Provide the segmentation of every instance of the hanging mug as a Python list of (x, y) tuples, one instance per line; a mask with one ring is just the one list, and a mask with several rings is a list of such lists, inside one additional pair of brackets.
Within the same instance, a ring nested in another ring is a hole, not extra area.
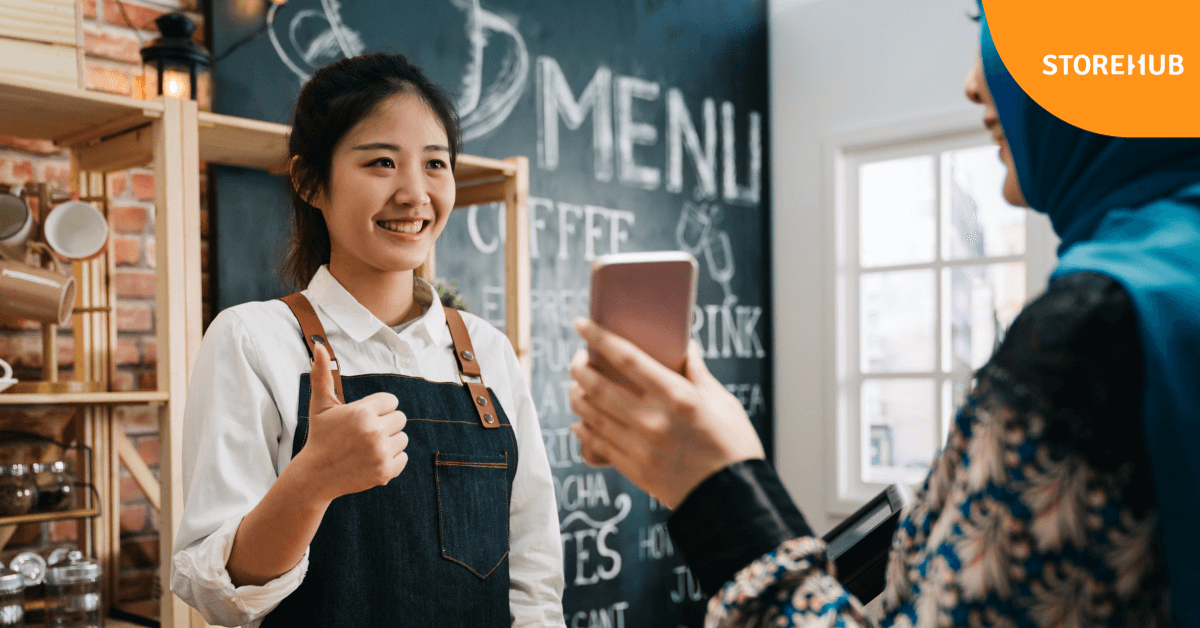
[(32, 213), (26, 203), (19, 195), (20, 188), (14, 188), (14, 193), (0, 193), (0, 258), (19, 260), (23, 259), (25, 254), (24, 245), (34, 230), (34, 221)]
[(46, 242), (53, 252), (64, 258), (74, 260), (86, 260), (94, 258), (104, 251), (108, 238), (108, 222), (102, 213), (89, 203), (77, 200), (63, 203), (54, 207), (46, 217), (43, 226)]
[[(523, 93), (530, 67), (529, 55), (522, 37), (514, 25), (502, 17), (481, 7), (478, 0), (439, 0), (408, 9), (380, 11), (377, 3), (341, 3), (324, 0), (293, 0), (283, 6), (273, 4), (268, 11), (268, 35), (280, 61), (302, 81), (307, 81), (316, 69), (339, 59), (363, 54), (367, 49), (399, 52), (421, 67), (430, 79), (453, 93), (461, 120), (464, 141), (485, 135), (505, 121)], [(494, 77), (483, 77), (485, 48), (504, 48)], [(369, 41), (364, 40), (364, 30), (373, 38)]]
[(2, 376), (0, 376), (0, 393), (18, 381), (13, 376), (13, 371), (11, 366), (4, 360), (0, 360), (0, 372), (2, 372)]
[(76, 297), (76, 283), (74, 277), (12, 261), (0, 261), (0, 316), (34, 320), (50, 324), (65, 325), (72, 315)]

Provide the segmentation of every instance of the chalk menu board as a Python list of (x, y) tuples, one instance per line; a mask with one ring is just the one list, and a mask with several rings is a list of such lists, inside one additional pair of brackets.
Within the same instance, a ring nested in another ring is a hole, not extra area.
[[(557, 490), (566, 583), (564, 605), (568, 627), (700, 626), (706, 601), (666, 533), (667, 510), (611, 470), (592, 469), (583, 463), (568, 425), (576, 421), (568, 403), (568, 361), (581, 344), (570, 321), (587, 313), (589, 266), (596, 256), (610, 251), (689, 250), (700, 260), (700, 280), (693, 332), (713, 373), (739, 398), (772, 452), (770, 276), (766, 11), (765, 0), (634, 0), (607, 3), (552, 0), (440, 0), (427, 2), (291, 0), (282, 6), (240, 2), (213, 3), (212, 40), (216, 55), (269, 22), (266, 34), (239, 47), (215, 67), (215, 109), (220, 113), (287, 123), (292, 100), (313, 69), (347, 55), (378, 51), (404, 53), (455, 94), (463, 118), (467, 153), (498, 158), (521, 154), (530, 157), (532, 389)], [(278, 296), (276, 249), (288, 213), (280, 179), (258, 172), (218, 166), (213, 173), (216, 308)], [(498, 204), (456, 210), (438, 245), (438, 276), (457, 283), (470, 311), (504, 329), (503, 235)]]

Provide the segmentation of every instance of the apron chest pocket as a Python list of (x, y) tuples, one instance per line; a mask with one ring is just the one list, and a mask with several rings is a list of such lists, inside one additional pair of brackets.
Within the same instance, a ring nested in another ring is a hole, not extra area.
[(507, 455), (457, 454), (439, 452), (434, 455), (442, 557), (462, 565), (481, 579), (486, 579), (508, 554), (509, 530), (507, 471), (508, 467)]

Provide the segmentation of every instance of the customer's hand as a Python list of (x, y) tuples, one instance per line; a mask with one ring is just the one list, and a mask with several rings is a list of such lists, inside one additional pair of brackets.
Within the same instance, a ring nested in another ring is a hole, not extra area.
[(588, 320), (578, 319), (575, 327), (591, 349), (597, 351), (619, 373), (641, 390), (636, 392), (617, 384), (588, 365), (587, 351), (578, 351), (572, 360), (570, 372), (574, 380), (570, 390), (571, 407), (583, 420), (571, 427), (580, 440), (583, 457), (590, 465), (611, 464), (638, 486), (672, 509), (677, 507), (690, 492), (711, 474), (738, 461), (765, 457), (764, 450), (740, 402), (707, 371), (697, 343), (690, 342), (684, 377), (670, 370), (631, 343)]

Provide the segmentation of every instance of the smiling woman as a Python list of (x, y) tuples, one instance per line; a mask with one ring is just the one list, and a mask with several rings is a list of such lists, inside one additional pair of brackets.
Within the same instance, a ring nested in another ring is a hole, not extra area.
[(485, 625), (562, 626), (563, 564), (555, 495), (538, 419), (519, 363), (505, 336), (480, 318), (443, 306), (430, 284), (414, 276), (443, 229), (455, 202), (454, 167), (461, 142), (457, 114), (446, 95), (401, 56), (370, 55), (342, 60), (318, 70), (297, 98), (289, 147), (294, 227), (286, 267), (289, 280), (308, 288), (277, 301), (247, 303), (224, 310), (209, 327), (194, 368), (185, 415), (185, 509), (174, 549), (171, 589), (219, 625), (283, 626)]

